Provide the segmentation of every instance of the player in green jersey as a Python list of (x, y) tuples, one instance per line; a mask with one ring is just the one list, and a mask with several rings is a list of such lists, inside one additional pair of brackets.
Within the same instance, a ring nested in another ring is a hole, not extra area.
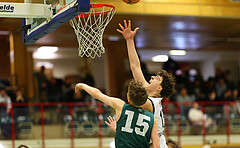
[(157, 126), (157, 122), (153, 114), (148, 111), (141, 108), (140, 106), (144, 104), (147, 100), (148, 95), (146, 90), (141, 83), (133, 80), (129, 83), (128, 88), (127, 99), (130, 104), (127, 104), (122, 100), (118, 98), (108, 96), (104, 94), (96, 88), (87, 85), (82, 83), (78, 83), (75, 87), (75, 93), (82, 89), (88, 93), (94, 98), (98, 99), (108, 105), (114, 108), (116, 112), (116, 118), (117, 124), (115, 138), (115, 144), (116, 148), (149, 148), (150, 137), (152, 141), (151, 147), (156, 148), (160, 148), (158, 136)]

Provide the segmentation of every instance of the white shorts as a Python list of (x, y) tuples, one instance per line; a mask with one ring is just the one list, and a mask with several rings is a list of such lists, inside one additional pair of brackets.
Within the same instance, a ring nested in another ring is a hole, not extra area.
[(167, 143), (166, 145), (166, 140), (164, 135), (161, 135), (159, 138), (160, 148), (168, 148)]

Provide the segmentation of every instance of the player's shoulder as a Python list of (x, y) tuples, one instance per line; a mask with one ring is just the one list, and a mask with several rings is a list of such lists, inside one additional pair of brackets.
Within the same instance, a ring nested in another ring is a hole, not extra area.
[(141, 108), (140, 110), (139, 108), (139, 112), (144, 114), (145, 115), (149, 116), (150, 118), (154, 119), (154, 114), (151, 112), (145, 109)]
[(153, 103), (157, 103), (161, 102), (163, 98), (159, 97), (149, 97), (147, 98), (153, 102)]

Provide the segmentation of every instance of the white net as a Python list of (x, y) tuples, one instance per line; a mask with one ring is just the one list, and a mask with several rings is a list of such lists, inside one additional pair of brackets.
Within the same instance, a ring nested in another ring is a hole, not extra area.
[(93, 6), (88, 13), (83, 14), (69, 21), (74, 30), (77, 37), (78, 42), (79, 46), (78, 50), (79, 52), (79, 56), (83, 57), (84, 56), (94, 58), (97, 56), (100, 58), (101, 54), (105, 53), (105, 49), (102, 42), (103, 37), (103, 33), (107, 25), (110, 21), (115, 13), (115, 9), (116, 8), (103, 5), (99, 8), (94, 8), (94, 4)]

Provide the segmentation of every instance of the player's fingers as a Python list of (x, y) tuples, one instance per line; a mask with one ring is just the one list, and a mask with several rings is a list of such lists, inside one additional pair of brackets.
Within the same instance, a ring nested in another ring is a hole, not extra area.
[(138, 32), (136, 31), (140, 29), (138, 27), (134, 29), (134, 33)]
[(131, 21), (129, 19), (128, 23), (128, 27), (131, 28)]
[(118, 32), (122, 34), (124, 32), (118, 29), (117, 30)]
[(110, 115), (109, 117), (111, 121), (112, 123), (113, 121), (113, 119)]
[(119, 25), (122, 30), (124, 30), (124, 28), (121, 24), (120, 22)]
[(109, 126), (110, 125), (106, 120), (105, 123)]
[(139, 30), (139, 27), (135, 28), (134, 32), (135, 31)]
[(115, 117), (113, 117), (113, 121), (116, 121)]
[(125, 19), (124, 22), (125, 28), (127, 28), (127, 24)]
[(110, 117), (109, 115), (108, 119), (110, 123), (113, 122), (111, 115)]
[(109, 123), (111, 123), (112, 122), (110, 118), (108, 116), (107, 118)]

